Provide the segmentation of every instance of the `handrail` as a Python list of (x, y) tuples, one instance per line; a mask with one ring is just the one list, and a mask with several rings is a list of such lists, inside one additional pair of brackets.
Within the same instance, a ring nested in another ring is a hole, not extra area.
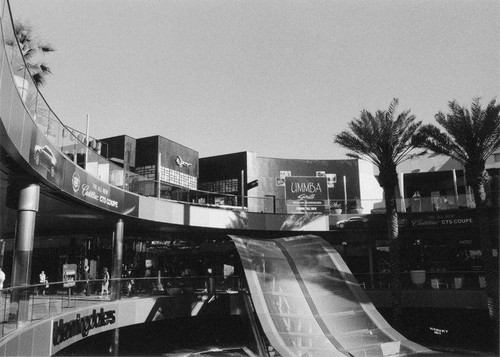
[[(485, 271), (443, 271), (421, 270), (416, 269), (421, 273), (421, 279), (415, 279), (415, 275), (412, 271), (402, 272), (401, 277), (402, 288), (409, 290), (419, 290), (423, 289), (432, 290), (485, 290)], [(355, 273), (354, 275), (360, 285), (367, 290), (383, 290), (390, 289), (391, 273), (385, 272), (383, 273)]]
[[(1, 319), (0, 338), (1, 338), (30, 323), (61, 314), (65, 309), (85, 307), (103, 303), (105, 301), (114, 301), (131, 297), (167, 296), (190, 295), (209, 293), (211, 278), (214, 289), (213, 293), (222, 293), (228, 291), (235, 292), (245, 289), (242, 278), (235, 276), (225, 278), (221, 276), (193, 276), (189, 277), (137, 277), (114, 278), (109, 280), (109, 294), (101, 294), (101, 286), (103, 279), (78, 280), (71, 282), (71, 286), (67, 286), (67, 282), (62, 281), (49, 283), (47, 289), (46, 284), (38, 284), (10, 287), (0, 291), (0, 309)], [(12, 294), (20, 294), (19, 303), (11, 302)], [(19, 316), (27, 305), (27, 316)], [(131, 279), (133, 283), (131, 288)]]
[[(246, 280), (238, 276), (232, 276), (228, 278), (221, 276), (197, 276), (177, 277), (126, 277), (109, 279), (109, 294), (101, 295), (101, 285), (104, 279), (75, 280), (69, 287), (65, 281), (51, 282), (47, 289), (46, 284), (36, 284), (11, 287), (0, 290), (0, 339), (29, 323), (58, 315), (69, 308), (76, 308), (100, 304), (105, 301), (113, 301), (135, 297), (191, 295), (209, 293), (212, 286), (215, 293), (247, 291)], [(412, 283), (410, 272), (402, 272), (403, 290), (484, 290), (484, 271), (429, 271), (423, 284)], [(359, 285), (366, 290), (390, 290), (390, 273), (354, 273)], [(28, 306), (28, 315), (23, 319), (18, 319), (23, 304)], [(12, 294), (20, 294), (21, 298), (19, 304), (11, 302)], [(116, 294), (119, 288), (120, 294)]]

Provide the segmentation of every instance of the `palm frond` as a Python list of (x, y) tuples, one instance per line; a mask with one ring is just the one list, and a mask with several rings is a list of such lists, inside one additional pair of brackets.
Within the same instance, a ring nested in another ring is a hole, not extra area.
[(480, 170), (484, 170), (484, 164), (488, 157), (500, 148), (500, 105), (497, 105), (495, 100), (491, 101), (484, 110), (481, 106), (480, 98), (473, 98), (470, 110), (461, 106), (455, 101), (449, 101), (450, 113), (446, 114), (439, 112), (435, 117), (438, 124), (440, 124), (445, 131), (443, 132), (438, 128), (431, 124), (424, 126), (415, 141), (418, 146), (428, 149), (438, 154), (449, 156), (465, 166), (476, 167)]
[(359, 118), (355, 118), (347, 124), (350, 131), (344, 131), (334, 137), (334, 142), (351, 151), (347, 156), (367, 161), (377, 166), (381, 171), (386, 169), (395, 171), (397, 165), (402, 162), (421, 155), (425, 152), (411, 153), (416, 148), (411, 138), (420, 130), (421, 122), (416, 122), (416, 117), (407, 110), (402, 112), (396, 116), (398, 103), (398, 99), (394, 98), (386, 111), (378, 110), (373, 114), (365, 110), (361, 111)]
[(19, 45), (25, 64), (18, 65), (17, 70), (22, 70), (27, 69), (32, 77), (35, 84), (38, 85), (43, 85), (45, 82), (45, 77), (52, 72), (46, 64), (41, 62), (42, 56), (47, 53), (55, 51), (55, 49), (50, 43), (45, 43), (41, 40), (35, 37), (33, 32), (33, 28), (31, 25), (18, 21), (14, 25), (14, 31), (15, 39), (10, 39), (6, 40), (6, 44), (13, 47)]

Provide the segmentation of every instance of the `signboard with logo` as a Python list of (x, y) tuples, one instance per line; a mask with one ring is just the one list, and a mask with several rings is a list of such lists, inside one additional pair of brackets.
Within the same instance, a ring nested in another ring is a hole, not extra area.
[(138, 205), (139, 201), (138, 197), (101, 181), (90, 175), (82, 169), (69, 162), (65, 166), (65, 172), (64, 183), (62, 189), (80, 199), (97, 206), (117, 213), (134, 216), (138, 216)]
[(295, 176), (287, 176), (285, 179), (285, 196), (288, 213), (322, 213), (326, 211), (328, 200), (328, 195), (327, 178), (324, 176), (317, 177)]
[(446, 227), (461, 227), (475, 225), (475, 219), (471, 211), (446, 212), (444, 211), (437, 213), (430, 213), (410, 214), (399, 218), (399, 226), (402, 228), (423, 228)]
[(63, 267), (63, 286), (67, 288), (75, 286), (76, 278), (76, 272), (77, 268), (76, 264), (64, 264)]

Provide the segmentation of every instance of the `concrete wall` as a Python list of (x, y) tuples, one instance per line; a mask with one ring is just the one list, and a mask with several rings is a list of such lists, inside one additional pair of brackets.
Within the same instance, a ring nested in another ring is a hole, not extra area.
[(359, 169), (359, 177), (360, 197), (362, 201), (363, 213), (370, 213), (372, 209), (376, 208), (385, 207), (383, 196), (383, 190), (377, 180), (375, 176), (377, 174), (375, 166), (365, 161), (358, 161)]
[(186, 225), (200, 227), (227, 229), (240, 229), (273, 231), (292, 230), (329, 231), (329, 223), (328, 216), (324, 215), (305, 216), (301, 215), (253, 213), (239, 210), (232, 210), (220, 208), (215, 208), (164, 200), (153, 199), (146, 197), (140, 197), (139, 212), (139, 218), (177, 225)]

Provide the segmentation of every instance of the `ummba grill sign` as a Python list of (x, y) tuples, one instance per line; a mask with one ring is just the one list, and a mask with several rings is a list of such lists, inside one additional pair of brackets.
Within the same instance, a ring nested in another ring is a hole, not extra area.
[(285, 177), (285, 196), (286, 200), (306, 200), (323, 201), (328, 199), (327, 181), (326, 177)]

